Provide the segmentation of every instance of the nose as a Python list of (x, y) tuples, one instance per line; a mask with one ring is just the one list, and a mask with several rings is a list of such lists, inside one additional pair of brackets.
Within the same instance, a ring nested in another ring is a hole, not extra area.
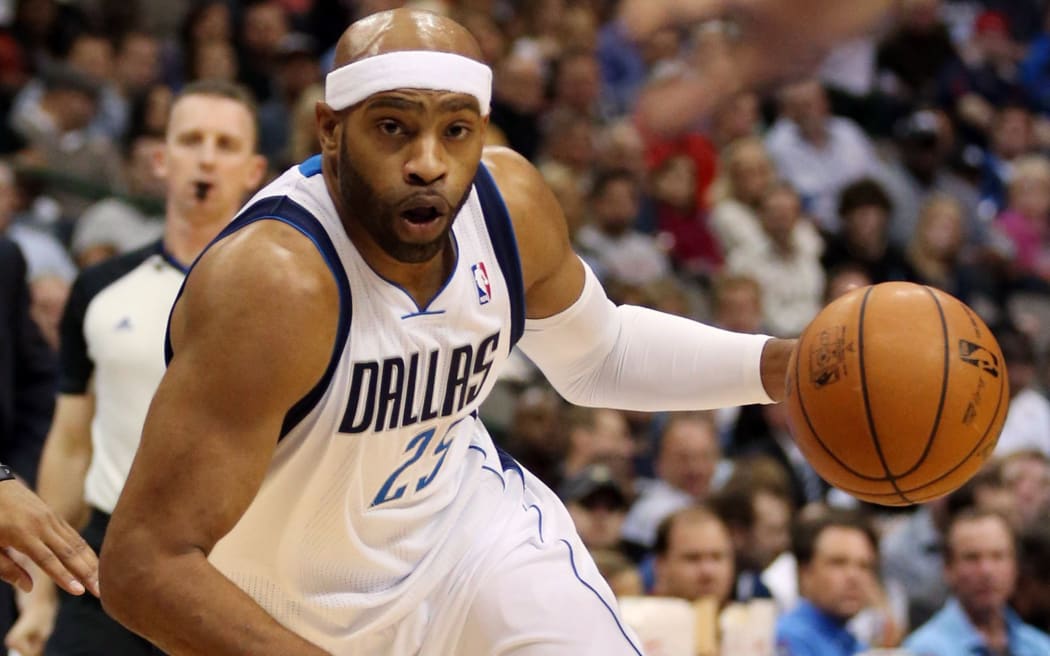
[(213, 139), (205, 139), (200, 143), (199, 154), (199, 162), (202, 168), (209, 169), (215, 165), (218, 147)]
[(435, 135), (425, 134), (416, 139), (412, 147), (409, 159), (404, 163), (404, 174), (405, 182), (414, 186), (429, 186), (443, 179), (447, 173), (447, 164), (445, 151), (439, 140)]

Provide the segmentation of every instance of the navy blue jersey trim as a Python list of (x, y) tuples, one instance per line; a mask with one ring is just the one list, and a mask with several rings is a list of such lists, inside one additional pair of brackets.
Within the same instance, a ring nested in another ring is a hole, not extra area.
[(321, 173), (322, 169), (322, 159), (319, 153), (308, 158), (298, 165), (300, 174), (307, 178)]
[(512, 223), (509, 213), (497, 186), (489, 171), (482, 162), (478, 168), (474, 181), (489, 236), (501, 271), (507, 284), (510, 297), (511, 317), (511, 339), (510, 346), (513, 347), (523, 335), (525, 319), (525, 297), (520, 257)]
[(157, 250), (163, 260), (177, 270), (186, 275), (189, 271), (190, 267), (176, 259), (172, 253), (168, 251), (162, 240), (157, 245)]
[[(310, 212), (294, 201), (284, 196), (262, 199), (244, 210), (222, 230), (209, 247), (240, 229), (261, 220), (278, 220), (296, 229), (315, 244), (334, 276), (339, 290), (339, 319), (336, 338), (332, 354), (325, 372), (317, 384), (286, 413), (279, 438), (284, 437), (315, 408), (326, 390), (334, 374), (349, 335), (352, 312), (352, 302), (349, 280), (336, 250), (329, 236), (320, 223)], [(170, 362), (173, 353), (170, 340), (170, 316), (169, 328), (165, 341), (165, 360)]]

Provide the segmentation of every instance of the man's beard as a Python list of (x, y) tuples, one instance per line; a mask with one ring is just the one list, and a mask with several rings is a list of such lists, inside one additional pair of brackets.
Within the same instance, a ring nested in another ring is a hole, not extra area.
[(357, 221), (384, 252), (394, 259), (404, 263), (422, 263), (430, 260), (440, 253), (449, 240), (449, 234), (456, 216), (469, 197), (469, 188), (461, 197), (447, 218), (447, 222), (440, 234), (432, 241), (421, 243), (405, 242), (399, 238), (394, 228), (395, 223), (400, 220), (395, 204), (384, 201), (373, 190), (353, 163), (344, 139), (341, 146), (337, 167), (339, 191), (343, 205), (353, 221)]

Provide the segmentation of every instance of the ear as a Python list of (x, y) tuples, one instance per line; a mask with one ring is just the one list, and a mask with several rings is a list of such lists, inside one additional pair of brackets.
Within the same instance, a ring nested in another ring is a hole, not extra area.
[(322, 154), (329, 157), (338, 156), (342, 122), (339, 113), (331, 108), (325, 101), (318, 101), (315, 108), (315, 112), (317, 127), (317, 132)]
[(253, 156), (251, 164), (251, 168), (247, 180), (249, 188), (254, 189), (258, 188), (261, 184), (263, 178), (267, 171), (268, 163), (266, 158), (261, 153)]

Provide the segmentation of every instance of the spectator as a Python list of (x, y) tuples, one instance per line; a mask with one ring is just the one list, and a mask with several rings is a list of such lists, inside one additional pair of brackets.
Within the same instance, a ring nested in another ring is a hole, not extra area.
[(291, 162), (302, 162), (317, 153), (321, 150), (315, 118), (316, 103), (324, 100), (324, 86), (320, 82), (309, 86), (303, 90), (292, 109), (288, 129), (289, 136), (288, 151), (288, 156)]
[(987, 222), (979, 221), (977, 213), (978, 196), (974, 186), (948, 170), (948, 157), (953, 147), (952, 130), (949, 117), (939, 110), (923, 109), (912, 113), (897, 122), (894, 131), (894, 142), (899, 156), (885, 167), (878, 179), (890, 197), (894, 210), (890, 226), (891, 240), (900, 247), (907, 246), (915, 233), (919, 215), (925, 202), (935, 195), (946, 195), (956, 198), (964, 206), (967, 242), (971, 244), (982, 244), (985, 240)]
[(55, 67), (46, 72), (42, 93), (32, 109), (20, 114), (16, 112), (12, 118), (33, 152), (32, 160), (51, 178), (47, 186), (61, 206), (63, 217), (70, 222), (80, 215), (94, 197), (105, 195), (111, 190), (123, 188), (119, 153), (111, 139), (92, 133), (89, 128), (98, 110), (100, 85), (71, 68)]
[(239, 32), (238, 62), (239, 80), (251, 90), (257, 102), (266, 103), (276, 91), (272, 82), (277, 76), (278, 63), (281, 44), (290, 31), (289, 20), (285, 9), (279, 0), (253, 0), (244, 3)]
[(965, 260), (964, 250), (966, 243), (966, 228), (963, 207), (957, 199), (947, 195), (933, 195), (925, 202), (920, 212), (915, 232), (907, 247), (905, 257), (914, 282), (932, 286), (942, 290), (969, 304), (983, 297), (987, 300), (991, 293), (987, 274)]
[(758, 94), (751, 92), (744, 92), (735, 95), (725, 101), (715, 109), (712, 115), (709, 131), (709, 138), (715, 147), (722, 150), (739, 140), (758, 136), (761, 130), (761, 123), (760, 100)]
[(822, 261), (826, 269), (832, 269), (849, 262), (861, 265), (874, 283), (909, 280), (915, 277), (903, 253), (889, 238), (889, 225), (893, 209), (891, 200), (881, 185), (869, 178), (855, 182), (843, 189), (839, 200), (840, 232), (829, 239)]
[(560, 398), (548, 387), (532, 386), (518, 393), (505, 443), (506, 451), (524, 467), (553, 489), (557, 489), (561, 486), (563, 459), (566, 455), (566, 438), (560, 426), (562, 418)]
[(828, 487), (804, 457), (793, 439), (787, 421), (785, 404), (753, 405), (742, 407), (727, 453), (734, 458), (763, 455), (769, 457), (781, 465), (789, 476), (791, 496), (795, 508), (802, 508), (807, 505), (824, 501)]
[(840, 510), (814, 520), (800, 522), (793, 533), (792, 543), (799, 569), (799, 586), (801, 598), (797, 606), (779, 619), (776, 631), (777, 653), (786, 656), (850, 656), (865, 651), (866, 647), (846, 630), (846, 623), (868, 605), (877, 582), (875, 573), (878, 559), (877, 537), (871, 527), (859, 517)]
[(124, 166), (128, 195), (104, 198), (87, 208), (77, 221), (73, 233), (71, 248), (79, 266), (86, 267), (114, 256), (138, 249), (160, 238), (163, 231), (162, 209), (165, 185), (157, 170), (157, 158), (164, 145), (163, 137), (151, 134), (140, 134), (130, 140), (125, 157)]
[[(729, 528), (733, 540), (736, 566), (734, 599), (744, 602), (754, 598), (771, 598), (772, 594), (762, 579), (762, 573), (780, 555), (790, 548), (790, 529), (792, 522), (792, 504), (788, 488), (774, 480), (762, 480), (753, 475), (754, 462), (741, 461), (726, 484), (714, 497), (712, 506)], [(769, 465), (779, 470), (779, 465), (770, 460)], [(780, 470), (786, 483), (786, 474)]]
[(666, 158), (650, 175), (651, 196), (654, 201), (658, 228), (670, 241), (670, 255), (676, 269), (686, 276), (705, 279), (716, 272), (722, 266), (722, 253), (707, 223), (707, 214), (696, 195), (696, 169), (694, 161), (686, 155), (679, 155)]
[(160, 80), (161, 66), (161, 47), (157, 38), (146, 32), (134, 30), (125, 34), (120, 38), (115, 56), (114, 69), (114, 79), (126, 106), (130, 107), (131, 101), (145, 92)]
[(611, 118), (601, 105), (601, 75), (598, 61), (593, 51), (583, 49), (576, 45), (573, 50), (567, 51), (556, 60), (554, 67), (553, 81), (554, 95), (549, 111), (553, 116), (564, 111), (588, 118), (595, 126), (603, 125)]
[(523, 53), (511, 53), (495, 66), (492, 111), (490, 121), (504, 132), (511, 147), (528, 159), (535, 160), (541, 138), (539, 119), (545, 102), (544, 93), (544, 68), (541, 60)]
[(1022, 531), (1034, 525), (1050, 512), (1050, 456), (1040, 451), (1028, 450), (1014, 452), (1002, 461), (1002, 472), (1004, 484), (1011, 492), (1015, 498)]
[(937, 614), (908, 637), (904, 644), (904, 648), (926, 656), (954, 656), (962, 651), (966, 653), (1008, 653), (1014, 656), (1042, 656), (1050, 652), (1050, 636), (1024, 623), (1007, 604), (1016, 584), (1017, 572), (1017, 554), (1013, 529), (1005, 518), (993, 512), (963, 511), (950, 522), (946, 533), (944, 574), (953, 595)]
[(720, 451), (712, 419), (708, 413), (674, 413), (669, 416), (659, 441), (655, 466), (657, 478), (639, 483), (640, 494), (630, 509), (623, 528), (623, 538), (632, 544), (647, 549), (652, 547), (656, 539), (658, 526), (669, 515), (692, 504), (704, 502), (708, 498), (720, 459)]
[(654, 594), (680, 598), (691, 602), (705, 598), (714, 599), (720, 608), (728, 603), (732, 595), (734, 566), (732, 542), (726, 524), (713, 512), (704, 506), (692, 506), (679, 510), (665, 518), (660, 524), (655, 537), (655, 578)]
[(1023, 621), (1044, 631), (1050, 630), (1050, 520), (1050, 516), (1044, 516), (1037, 521), (1032, 523), (1021, 535), (1019, 540), (1018, 577), (1011, 604)]
[(14, 241), (19, 247), (25, 259), (27, 267), (27, 279), (31, 282), (45, 276), (54, 276), (71, 283), (76, 274), (76, 268), (62, 244), (50, 234), (40, 228), (15, 221), (19, 192), (14, 171), (7, 162), (0, 161), (0, 234)]
[(629, 504), (625, 491), (617, 481), (610, 469), (604, 465), (598, 464), (588, 466), (577, 475), (567, 480), (562, 486), (560, 494), (584, 544), (589, 550), (616, 549), (620, 543), (622, 527)]
[(971, 143), (984, 144), (997, 107), (1007, 103), (1024, 101), (1019, 81), (1018, 57), (1021, 51), (1011, 38), (1005, 15), (996, 11), (984, 11), (976, 17), (972, 37), (959, 58), (949, 61), (939, 76), (939, 102), (952, 115), (964, 138)]
[(808, 220), (802, 216), (799, 197), (790, 184), (774, 184), (765, 192), (760, 209), (761, 225), (765, 238), (754, 247), (737, 250), (728, 261), (727, 268), (732, 272), (752, 276), (759, 282), (762, 290), (763, 323), (775, 336), (797, 336), (819, 311), (825, 284), (824, 271), (821, 266), (818, 252), (807, 249), (805, 229), (799, 227)]
[(194, 4), (185, 15), (179, 30), (177, 43), (168, 45), (162, 55), (164, 71), (163, 79), (170, 88), (178, 88), (183, 84), (195, 79), (193, 58), (201, 44), (212, 42), (230, 42), (233, 34), (230, 5), (224, 0), (203, 0)]
[(1019, 284), (1035, 284), (1041, 289), (1050, 283), (1050, 160), (1040, 154), (1020, 158), (1013, 163), (1009, 189), (1009, 202), (1006, 210), (996, 218), (996, 228), (1009, 239), (1012, 245), (1011, 267), (1015, 278)]
[(981, 218), (989, 221), (1006, 208), (1008, 201), (1008, 188), (1014, 177), (1014, 167), (1016, 162), (1024, 156), (1031, 153), (1035, 145), (1034, 121), (1032, 116), (1026, 107), (1014, 104), (1008, 104), (998, 109), (992, 125), (990, 142), (981, 164), (980, 195), (978, 213)]
[(310, 86), (321, 82), (320, 68), (317, 59), (317, 47), (312, 38), (302, 33), (290, 33), (283, 38), (277, 50), (274, 84), (274, 92), (271, 98), (260, 106), (259, 115), (261, 142), (260, 147), (262, 154), (268, 158), (272, 167), (281, 170), (298, 160), (292, 160), (289, 156), (290, 127), (293, 109), (301, 96)]
[(233, 82), (240, 77), (240, 64), (237, 58), (236, 50), (231, 42), (219, 40), (210, 40), (195, 44), (194, 48), (189, 54), (188, 81), (210, 81)]
[(712, 188), (713, 206), (710, 221), (712, 230), (716, 235), (727, 258), (742, 248), (754, 248), (766, 240), (758, 213), (765, 193), (776, 178), (776, 170), (761, 140), (757, 137), (745, 137), (728, 145), (722, 150), (719, 177)]
[(579, 474), (588, 466), (595, 464), (605, 464), (621, 484), (628, 490), (633, 481), (632, 460), (635, 454), (635, 447), (623, 414), (619, 410), (573, 407), (568, 414), (568, 440), (563, 462), (562, 475), (564, 479), (569, 479)]
[(793, 185), (802, 198), (805, 211), (814, 217), (819, 227), (828, 232), (837, 232), (838, 224), (835, 209), (840, 192), (848, 185), (862, 178), (876, 175), (881, 168), (872, 142), (853, 121), (830, 114), (826, 92), (817, 80), (809, 79), (785, 87), (779, 94), (779, 117), (765, 137), (765, 143), (781, 175)]
[(924, 504), (905, 521), (887, 532), (881, 540), (882, 574), (885, 581), (903, 586), (908, 602), (908, 625), (917, 627), (927, 621), (947, 599), (949, 591), (943, 575), (944, 563), (944, 536), (952, 516), (969, 508), (1013, 512), (1013, 500), (1003, 481), (1001, 463), (994, 461), (980, 470), (972, 479), (951, 495)]
[(997, 457), (1004, 457), (1017, 452), (1036, 451), (1050, 457), (1050, 402), (1038, 388), (1037, 367), (1038, 363), (1031, 337), (1025, 333), (1012, 327), (1005, 327), (994, 331), (1005, 361), (1010, 393), (1009, 409), (994, 452)]
[(958, 57), (946, 26), (940, 19), (941, 0), (906, 0), (902, 5), (902, 12), (895, 30), (887, 36), (879, 46), (876, 58), (880, 89), (912, 107), (934, 100), (936, 93), (936, 82), (941, 71)]
[(666, 276), (670, 271), (669, 260), (654, 238), (637, 231), (633, 226), (639, 214), (639, 184), (628, 170), (617, 169), (600, 173), (595, 180), (590, 196), (591, 222), (580, 229), (576, 237), (584, 255), (596, 262), (599, 276), (610, 277), (627, 283), (644, 284)]

